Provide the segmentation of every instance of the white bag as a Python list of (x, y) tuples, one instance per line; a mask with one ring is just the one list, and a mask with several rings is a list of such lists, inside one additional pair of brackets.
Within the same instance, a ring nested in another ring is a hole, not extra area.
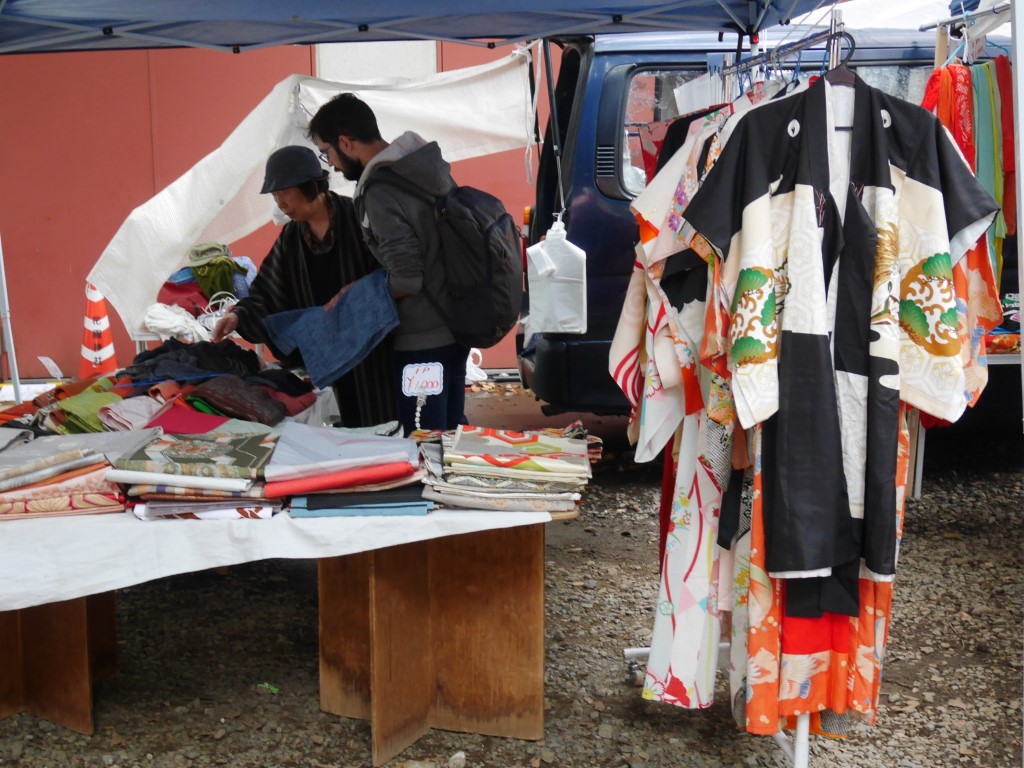
[(466, 385), (487, 381), (488, 375), (481, 369), (482, 359), (482, 351), (474, 347), (470, 351), (467, 361), (465, 381)]

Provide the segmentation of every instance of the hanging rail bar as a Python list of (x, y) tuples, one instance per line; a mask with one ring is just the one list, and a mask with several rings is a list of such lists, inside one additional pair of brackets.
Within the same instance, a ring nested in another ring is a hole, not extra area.
[(830, 27), (830, 35), (828, 43), (828, 66), (829, 70), (835, 69), (840, 63), (840, 34), (844, 28), (841, 18), (841, 11), (838, 9), (834, 9), (831, 16)]
[(840, 24), (835, 32), (829, 30), (817, 34), (771, 50), (722, 68), (721, 74), (725, 76), (742, 72), (762, 64), (773, 63), (787, 56), (817, 44), (840, 39), (853, 40)]
[(997, 15), (1010, 10), (1012, 3), (1008, 0), (1003, 1), (987, 9), (969, 12), (963, 15), (950, 17), (950, 18), (920, 26), (918, 31), (926, 31), (941, 26), (950, 26), (959, 23), (963, 23), (972, 19), (992, 15)]

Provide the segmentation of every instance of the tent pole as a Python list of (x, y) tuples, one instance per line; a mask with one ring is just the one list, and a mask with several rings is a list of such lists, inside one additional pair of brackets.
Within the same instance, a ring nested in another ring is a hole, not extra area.
[(10, 314), (2, 245), (0, 240), (0, 321), (2, 321), (3, 346), (7, 353), (9, 366), (14, 392), (15, 404), (22, 404), (21, 390), (10, 318)]
[(559, 212), (556, 218), (560, 221), (565, 208), (564, 192), (561, 161), (561, 141), (555, 90), (555, 85), (553, 79), (550, 46), (550, 42), (547, 38), (543, 40), (543, 49), (548, 93), (549, 97), (549, 121), (553, 146), (553, 154), (555, 159), (559, 201)]
[[(1013, 81), (1014, 137), (1018, 153), (1024, 145), (1024, 130), (1021, 125), (1022, 107), (1024, 107), (1024, 79), (1020, 70), (1021, 63), (1024, 59), (1024, 11), (1019, 4), (1013, 3), (1011, 14), (1011, 29), (1014, 65), (1011, 69)], [(1021, 241), (1020, 225), (1024, 204), (1021, 199), (1024, 195), (1024, 174), (1016, 173), (1016, 179), (1018, 232), (1017, 237), (1017, 259), (1018, 269), (1024, 261), (1024, 248)], [(1024, 398), (1024, 349), (1021, 353), (1021, 370), (1022, 398)], [(1018, 295), (1021, 288), (1018, 284)], [(1021, 429), (1024, 430), (1024, 422)]]

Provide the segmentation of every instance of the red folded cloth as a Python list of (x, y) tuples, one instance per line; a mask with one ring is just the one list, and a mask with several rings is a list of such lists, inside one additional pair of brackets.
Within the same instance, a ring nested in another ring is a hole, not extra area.
[(172, 405), (160, 412), (147, 424), (147, 428), (154, 427), (161, 427), (165, 433), (182, 434), (197, 434), (214, 431), (229, 420), (227, 418), (201, 412), (194, 409), (181, 400), (175, 400)]
[(196, 281), (179, 284), (168, 281), (163, 284), (158, 293), (157, 301), (163, 304), (180, 306), (194, 316), (199, 316), (207, 307), (209, 302)]
[(269, 387), (259, 386), (271, 397), (284, 405), (288, 416), (294, 416), (309, 408), (316, 402), (317, 396), (315, 392), (308, 392), (300, 396), (290, 395), (284, 392)]
[(386, 464), (343, 470), (319, 476), (265, 483), (264, 494), (268, 499), (331, 489), (336, 489), (371, 483), (377, 483), (410, 475), (416, 471), (416, 467), (407, 462), (396, 462)]
[(176, 381), (172, 380), (168, 380), (152, 385), (148, 391), (148, 395), (153, 398), (165, 403), (180, 397), (184, 398), (195, 389), (195, 385), (191, 384), (180, 384)]

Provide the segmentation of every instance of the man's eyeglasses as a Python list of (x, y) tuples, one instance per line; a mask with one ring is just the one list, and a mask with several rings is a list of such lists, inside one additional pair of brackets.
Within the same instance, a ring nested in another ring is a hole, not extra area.
[(318, 155), (321, 161), (329, 164), (328, 155), (330, 147), (329, 149), (318, 152)]

